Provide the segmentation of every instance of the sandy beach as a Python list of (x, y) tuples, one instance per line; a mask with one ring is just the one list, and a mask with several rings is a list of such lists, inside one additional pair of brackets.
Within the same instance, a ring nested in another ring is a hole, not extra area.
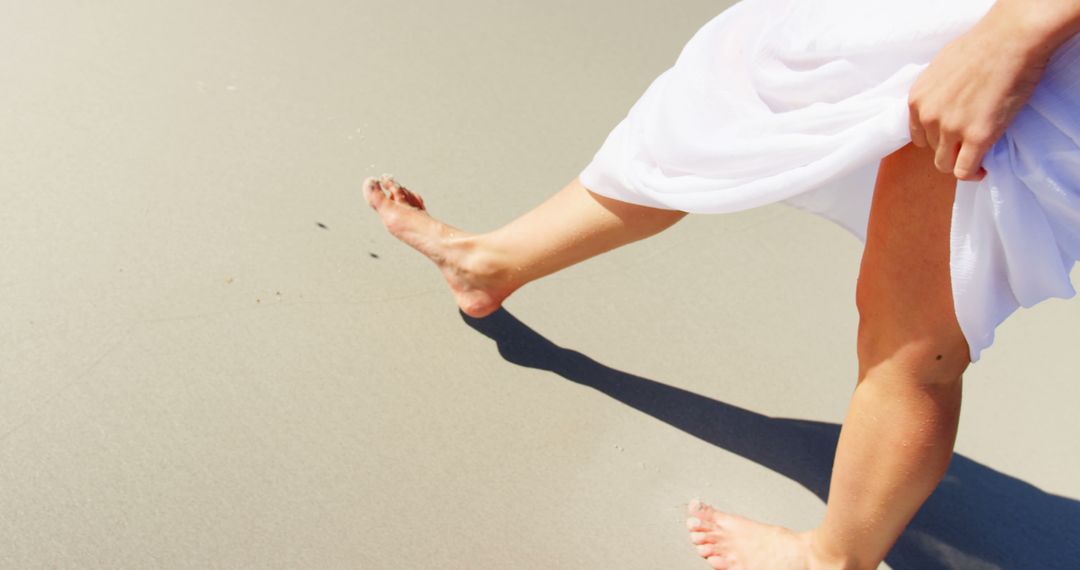
[[(618, 120), (697, 28), (729, 3), (432, 1), (117, 3), (108, 8), (61, 1), (10, 3), (0, 24), (0, 274), (0, 568), (316, 568), (484, 570), (517, 569), (705, 569), (687, 541), (683, 511), (695, 496), (739, 514), (804, 530), (822, 517), (832, 455), (856, 374), (854, 290), (862, 244), (829, 222), (781, 205), (731, 215), (690, 217), (667, 232), (527, 286), (487, 320), (463, 318), (431, 263), (388, 236), (359, 193), (363, 177), (388, 172), (422, 194), (434, 215), (464, 229), (490, 230), (534, 206), (578, 174)], [(886, 561), (892, 569), (1069, 568), (1080, 558), (1080, 471), (1077, 373), (1068, 366), (1080, 331), (1080, 302), (1055, 300), (1014, 315), (968, 375), (956, 457), (948, 476)]]

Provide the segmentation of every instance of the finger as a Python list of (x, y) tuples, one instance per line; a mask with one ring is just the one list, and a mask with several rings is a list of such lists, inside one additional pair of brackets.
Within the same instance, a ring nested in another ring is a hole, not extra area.
[(982, 179), (985, 175), (985, 171), (981, 166), (982, 160), (987, 149), (981, 145), (965, 142), (959, 151), (953, 172), (955, 177), (962, 180), (977, 181)]
[(929, 145), (925, 132), (921, 126), (912, 124), (910, 128), (911, 140), (916, 147), (925, 148)]
[(934, 161), (936, 167), (940, 172), (951, 175), (953, 173), (960, 148), (960, 144), (958, 140), (951, 137), (945, 137), (943, 136), (936, 147), (935, 157)]
[(912, 142), (916, 147), (923, 148), (927, 147), (928, 143), (924, 129), (918, 118), (916, 110), (912, 110), (911, 118), (909, 124), (909, 129)]
[(936, 123), (923, 123), (923, 131), (929, 148), (936, 151), (939, 145), (939, 132)]

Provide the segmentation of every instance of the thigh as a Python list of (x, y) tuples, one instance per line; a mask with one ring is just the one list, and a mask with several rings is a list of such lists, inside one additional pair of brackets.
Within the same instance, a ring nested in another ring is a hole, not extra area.
[(909, 366), (930, 362), (936, 369), (955, 370), (958, 375), (969, 362), (968, 348), (956, 318), (953, 302), (950, 271), (950, 225), (956, 179), (934, 169), (932, 151), (908, 145), (882, 161), (875, 190), (857, 290), (857, 299), (860, 315), (859, 340), (860, 367), (862, 371), (884, 360), (903, 357)]

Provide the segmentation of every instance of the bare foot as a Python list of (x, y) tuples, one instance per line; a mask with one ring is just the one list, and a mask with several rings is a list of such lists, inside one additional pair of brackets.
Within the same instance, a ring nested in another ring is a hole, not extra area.
[(827, 563), (814, 555), (811, 546), (809, 533), (797, 533), (782, 527), (761, 524), (744, 518), (717, 511), (710, 506), (695, 500), (690, 503), (688, 510), (690, 517), (687, 522), (691, 541), (695, 546), (698, 554), (704, 558), (712, 568), (719, 570), (816, 570), (820, 568), (843, 568), (843, 564)]
[(369, 178), (363, 182), (364, 196), (370, 206), (378, 213), (389, 232), (427, 257), (439, 267), (462, 311), (472, 317), (484, 317), (498, 309), (504, 299), (517, 288), (497, 265), (478, 245), (473, 234), (466, 233), (436, 220), (427, 213), (423, 199), (417, 194), (401, 186), (390, 175), (383, 175), (381, 179)]

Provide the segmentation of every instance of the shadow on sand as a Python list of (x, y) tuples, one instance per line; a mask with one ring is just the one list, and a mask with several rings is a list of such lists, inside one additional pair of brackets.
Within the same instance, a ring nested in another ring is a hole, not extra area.
[[(944, 479), (893, 548), (886, 561), (894, 570), (971, 569), (977, 568), (1038, 569), (1078, 568), (1080, 561), (1080, 501), (1050, 494), (956, 453)], [(828, 494), (831, 466), (840, 430), (839, 424), (769, 417), (655, 381), (609, 368), (578, 352), (559, 347), (502, 309), (483, 320), (461, 315), (468, 325), (496, 342), (500, 355), (513, 364), (550, 371), (568, 380), (587, 386), (702, 440), (739, 455), (794, 480), (824, 501)]]

